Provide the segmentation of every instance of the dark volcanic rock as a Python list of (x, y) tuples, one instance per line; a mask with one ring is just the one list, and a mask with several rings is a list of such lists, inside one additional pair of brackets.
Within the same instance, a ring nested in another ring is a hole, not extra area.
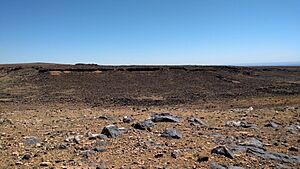
[(115, 125), (107, 125), (109, 126), (104, 127), (101, 133), (102, 134), (106, 135), (108, 138), (113, 138), (117, 137), (121, 134), (117, 126)]
[(227, 166), (228, 169), (244, 169), (244, 167), (234, 166)]
[(105, 141), (98, 141), (94, 144), (97, 146), (106, 146), (110, 144), (109, 142)]
[(257, 125), (250, 123), (249, 123), (245, 121), (228, 121), (224, 124), (227, 126), (232, 127), (236, 127), (251, 128), (256, 129), (258, 128)]
[(209, 157), (207, 156), (200, 156), (199, 158), (198, 156), (197, 162), (205, 162), (209, 160)]
[(234, 157), (234, 155), (229, 149), (224, 146), (218, 146), (219, 147), (215, 147), (213, 150), (212, 148), (211, 154), (215, 154), (224, 155), (226, 157), (233, 159)]
[(151, 130), (151, 129), (154, 125), (154, 123), (150, 120), (144, 120), (146, 121), (138, 122), (132, 125), (135, 129), (146, 130)]
[(281, 164), (276, 164), (276, 169), (294, 169), (294, 168)]
[(180, 150), (175, 150), (171, 152), (171, 157), (175, 159), (179, 156)]
[(30, 154), (25, 154), (22, 156), (22, 160), (29, 160), (31, 158)]
[(221, 164), (219, 164), (215, 162), (211, 162), (210, 164), (210, 168), (213, 169), (244, 169), (243, 167), (235, 166), (231, 166), (233, 165), (228, 166)]
[(294, 147), (291, 147), (287, 150), (297, 152), (299, 151), (298, 148)]
[(239, 145), (244, 146), (250, 146), (259, 148), (263, 148), (263, 143), (259, 140), (255, 138), (249, 138), (243, 141), (244, 142), (239, 143)]
[(98, 116), (98, 119), (107, 120), (113, 120), (114, 118), (110, 116), (106, 115), (102, 115)]
[(9, 119), (5, 118), (1, 118), (0, 121), (0, 125), (4, 124), (8, 124), (11, 125), (14, 123)]
[(105, 149), (106, 148), (97, 147), (93, 148), (93, 151), (98, 152), (105, 152), (107, 150)]
[(133, 118), (130, 116), (124, 116), (122, 121), (125, 123), (129, 123), (133, 121)]
[(213, 169), (227, 169), (227, 166), (226, 165), (222, 165), (215, 162), (211, 162), (213, 163), (210, 163), (210, 168)]
[(289, 132), (293, 134), (297, 134), (300, 130), (300, 126), (298, 125), (293, 124), (287, 127), (287, 128)]
[(104, 152), (107, 150), (105, 148), (97, 147), (96, 147), (91, 150), (85, 150), (81, 152), (82, 156), (85, 158), (89, 158), (91, 156), (96, 154), (97, 153)]
[(246, 152), (248, 148), (247, 147), (247, 146), (236, 145), (232, 145), (228, 148), (235, 154), (242, 153)]
[(103, 134), (100, 134), (96, 136), (98, 137), (96, 138), (103, 139), (109, 138), (107, 136)]
[(75, 142), (76, 144), (80, 144), (80, 140), (79, 136), (72, 136), (65, 139), (66, 142)]
[(37, 138), (33, 136), (28, 136), (30, 137), (25, 137), (24, 144), (27, 145), (35, 145), (40, 143), (40, 140)]
[(197, 118), (193, 117), (191, 117), (188, 119), (188, 123), (189, 121), (192, 125), (199, 126), (207, 127), (207, 124), (201, 120)]
[(178, 130), (172, 129), (166, 129), (161, 135), (161, 137), (172, 138), (177, 139), (181, 139), (182, 138), (182, 134), (177, 131)]
[(229, 144), (229, 149), (235, 154), (239, 153), (243, 153), (247, 151), (249, 147), (250, 149), (251, 147), (258, 148), (259, 148), (263, 150), (265, 150), (263, 146), (263, 143), (259, 140), (253, 137), (252, 138), (248, 138), (238, 143), (238, 145), (234, 144), (234, 143), (230, 145)]
[(77, 144), (80, 144), (80, 140), (79, 136), (75, 136), (74, 138), (74, 142)]
[(290, 156), (286, 154), (280, 153), (268, 152), (262, 149), (253, 147), (247, 149), (247, 153), (253, 155), (266, 159), (276, 160), (277, 161), (289, 163), (300, 163), (300, 157), (298, 156)]
[(86, 158), (90, 158), (88, 157), (92, 156), (96, 154), (96, 152), (92, 150), (86, 150), (81, 153), (82, 155), (82, 157)]
[(67, 149), (67, 146), (69, 145), (65, 144), (60, 144), (58, 147), (58, 149)]
[(89, 140), (96, 140), (97, 138), (101, 139), (105, 139), (108, 138), (106, 135), (102, 134), (94, 134), (90, 132), (88, 132), (87, 135)]
[(155, 158), (159, 158), (163, 157), (163, 154), (161, 153), (156, 154), (154, 156)]
[(154, 114), (152, 117), (152, 121), (155, 122), (174, 122), (179, 123), (181, 119), (180, 117), (173, 115), (172, 115), (169, 113), (162, 113), (158, 114)]
[(278, 123), (277, 125), (276, 123), (272, 121), (268, 121), (267, 123), (266, 121), (265, 127), (277, 128), (278, 127)]
[(40, 166), (45, 167), (51, 166), (53, 164), (49, 162), (42, 162), (41, 161)]
[(237, 141), (235, 137), (231, 136), (217, 135), (213, 136), (216, 137), (213, 141), (218, 144), (224, 145), (226, 144), (230, 144)]

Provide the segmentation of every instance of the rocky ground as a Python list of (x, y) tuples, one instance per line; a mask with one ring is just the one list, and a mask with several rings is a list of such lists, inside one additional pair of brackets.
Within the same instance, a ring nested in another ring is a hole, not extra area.
[(72, 66), (68, 65), (29, 64), (25, 65), (0, 65), (0, 145), (0, 168), (201, 168), (224, 169), (255, 168), (300, 168), (300, 67), (258, 67), (254, 68), (226, 67), (195, 67), (191, 66), (183, 67), (115, 67), (91, 65), (82, 65)]

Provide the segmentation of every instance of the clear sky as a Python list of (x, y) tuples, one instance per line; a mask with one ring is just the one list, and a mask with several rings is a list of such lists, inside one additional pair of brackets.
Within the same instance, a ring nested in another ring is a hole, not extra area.
[(48, 62), (63, 63), (130, 64), (228, 64), (251, 63), (280, 62), (289, 62), (300, 61), (300, 0), (0, 0), (0, 63)]

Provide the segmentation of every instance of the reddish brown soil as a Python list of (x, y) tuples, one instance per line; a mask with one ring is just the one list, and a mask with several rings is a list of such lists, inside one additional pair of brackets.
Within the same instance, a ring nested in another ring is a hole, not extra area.
[[(265, 159), (245, 153), (237, 154), (233, 160), (223, 156), (211, 154), (211, 150), (221, 143), (216, 143), (213, 134), (218, 134), (239, 139), (254, 137), (262, 141), (266, 150), (272, 152), (277, 152), (300, 157), (300, 136), (299, 131), (295, 133), (288, 132), (287, 127), (293, 124), (300, 125), (300, 67), (273, 67), (181, 66), (124, 66), (70, 65), (36, 64), (21, 64), (19, 65), (0, 65), (0, 117), (3, 121), (0, 125), (0, 168), (41, 168), (41, 162), (49, 162), (47, 168), (186, 168), (208, 168), (212, 162), (227, 165), (234, 165), (246, 168), (275, 168), (281, 165), (294, 168), (299, 168), (300, 163), (284, 163), (280, 161)], [(115, 124), (129, 131), (116, 138), (103, 140), (108, 144), (101, 146), (107, 150), (87, 157), (83, 157), (82, 153), (93, 148), (98, 140), (88, 140), (87, 132), (100, 133), (103, 127), (110, 124)], [(182, 117), (182, 121), (178, 123), (157, 123), (150, 132), (133, 129), (132, 123), (148, 119), (153, 113), (168, 112)], [(227, 120), (244, 120), (256, 124), (259, 129), (232, 128), (224, 125)], [(182, 139), (168, 139), (160, 137), (160, 133), (167, 128), (175, 128), (183, 134)], [(63, 143), (66, 137), (77, 135), (81, 138), (80, 144), (70, 143), (66, 149), (59, 149), (58, 146)], [(192, 126), (186, 119), (192, 116), (196, 117), (206, 122), (209, 127)], [(26, 145), (23, 140), (30, 135), (39, 139), (40, 143), (36, 145)], [(264, 127), (267, 120), (275, 121), (280, 125), (276, 129)], [(132, 115), (135, 121), (128, 124), (122, 122), (122, 117)], [(198, 156), (206, 156), (210, 159), (205, 162), (197, 162)], [(175, 149), (181, 152), (176, 159), (170, 155)], [(113, 116), (111, 120), (97, 119), (101, 115)], [(22, 159), (25, 154), (30, 154), (30, 159), (26, 160)], [(290, 147), (295, 147), (299, 151), (289, 151)], [(162, 154), (162, 157), (156, 158), (156, 154)], [(247, 109), (253, 106), (253, 110)]]

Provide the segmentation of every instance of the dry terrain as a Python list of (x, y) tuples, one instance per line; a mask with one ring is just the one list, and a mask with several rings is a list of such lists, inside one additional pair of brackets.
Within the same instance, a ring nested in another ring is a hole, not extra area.
[(0, 65), (0, 168), (210, 168), (214, 169), (269, 168), (300, 168), (300, 67), (241, 67), (219, 66), (101, 66), (90, 64), (65, 65), (41, 64), (24, 64)]

